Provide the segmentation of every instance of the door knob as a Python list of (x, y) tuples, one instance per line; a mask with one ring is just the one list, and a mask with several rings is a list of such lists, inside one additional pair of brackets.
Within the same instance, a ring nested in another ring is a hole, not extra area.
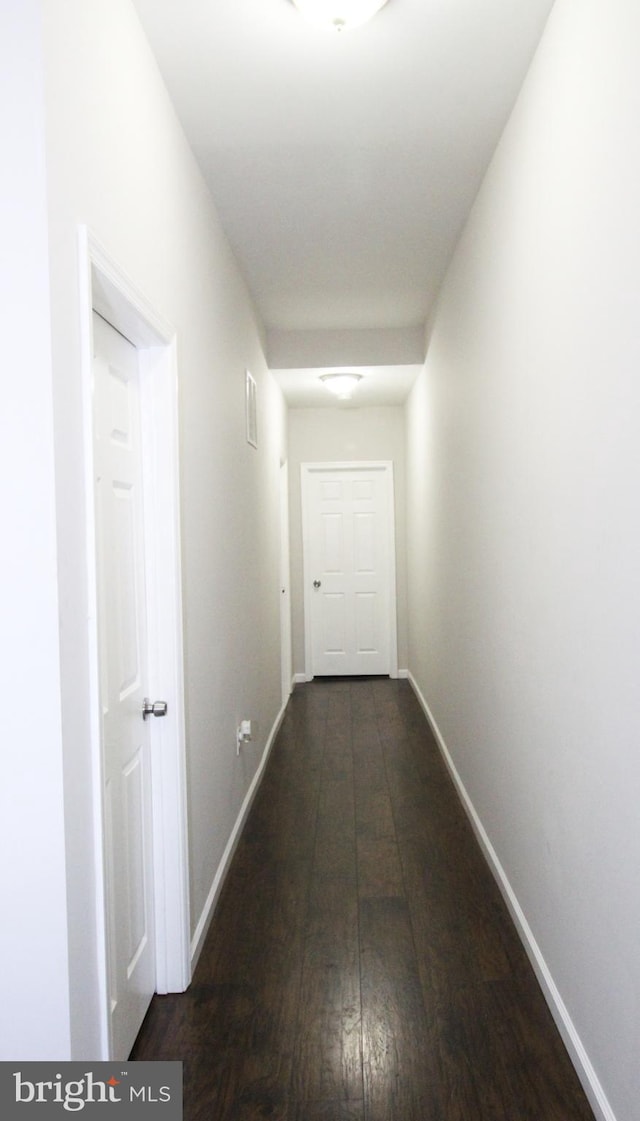
[(321, 581), (316, 579), (313, 582), (314, 589), (315, 588), (317, 588), (321, 587)]
[(148, 698), (144, 698), (142, 710), (143, 719), (145, 720), (150, 716), (159, 717), (163, 717), (166, 715), (168, 706), (166, 701), (161, 701), (151, 702)]

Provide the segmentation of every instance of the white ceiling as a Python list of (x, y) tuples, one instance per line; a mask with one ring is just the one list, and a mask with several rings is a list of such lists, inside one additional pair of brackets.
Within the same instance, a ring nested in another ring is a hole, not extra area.
[[(365, 27), (342, 34), (318, 31), (305, 22), (289, 0), (133, 0), (193, 150), (210, 185), (221, 219), (267, 328), (278, 333), (314, 331), (316, 341), (333, 332), (411, 330), (424, 324), (462, 227), (535, 50), (553, 0), (393, 0)], [(313, 365), (323, 364), (320, 346)], [(279, 378), (295, 386), (296, 377)]]

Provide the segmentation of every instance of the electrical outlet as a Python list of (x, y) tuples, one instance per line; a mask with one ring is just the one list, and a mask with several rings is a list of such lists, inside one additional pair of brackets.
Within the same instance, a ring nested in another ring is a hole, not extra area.
[(243, 743), (251, 741), (252, 737), (252, 725), (250, 720), (242, 720), (237, 730), (237, 754), (240, 755), (240, 749)]

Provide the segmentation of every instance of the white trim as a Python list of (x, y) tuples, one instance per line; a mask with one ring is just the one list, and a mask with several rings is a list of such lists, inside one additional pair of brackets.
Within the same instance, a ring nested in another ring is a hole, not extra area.
[(282, 703), (286, 704), (291, 693), (293, 676), (292, 665), (291, 587), (290, 560), (289, 503), (289, 489), (288, 460), (280, 464), (279, 477), (280, 554), (279, 558), (280, 568), (279, 574), (280, 582), (279, 596), (280, 608), (281, 674), (281, 689)]
[(92, 773), (96, 892), (95, 902), (99, 985), (101, 1056), (104, 1060), (110, 1058), (106, 906), (99, 686), (98, 603), (96, 580), (92, 391), (93, 373), (92, 312), (94, 308), (139, 349), (142, 403), (147, 439), (143, 452), (143, 470), (145, 477), (145, 515), (150, 603), (149, 666), (151, 690), (168, 701), (169, 715), (154, 728), (153, 773), (153, 807), (157, 991), (184, 991), (190, 981), (186, 777), (180, 552), (176, 343), (174, 328), (159, 317), (85, 226), (79, 228), (85, 494), (86, 498), (88, 600), (87, 604)]
[(294, 673), (293, 684), (302, 684), (307, 683), (309, 679), (305, 673)]
[(203, 947), (225, 879), (256, 793), (263, 776), (267, 761), (285, 715), (288, 698), (279, 711), (266, 743), (260, 763), (245, 797), (230, 835), (191, 941), (191, 968), (194, 970)]
[(396, 553), (395, 526), (395, 489), (393, 460), (381, 461), (326, 461), (301, 463), (301, 489), (303, 556), (303, 594), (305, 649), (305, 673), (302, 681), (313, 681), (313, 655), (310, 593), (312, 574), (309, 565), (309, 522), (308, 505), (309, 483), (311, 473), (368, 470), (381, 471), (388, 485), (387, 505), (389, 552), (389, 656), (389, 676), (396, 679), (398, 675), (397, 607)]
[(461, 778), (429, 706), (413, 676), (409, 670), (408, 679), (425, 714), (441, 753), (487, 861), (508, 907), (549, 1007), (576, 1071), (598, 1121), (617, 1121), (615, 1116), (583, 1044), (510, 882)]
[(97, 586), (95, 486), (92, 392), (93, 379), (92, 268), (88, 232), (84, 226), (79, 228), (79, 267), (83, 426), (83, 457), (87, 543), (87, 640), (91, 771), (95, 890), (93, 904), (95, 917), (100, 1043), (97, 1059), (108, 1060), (111, 1054), (109, 1003), (106, 880), (104, 853), (105, 820), (102, 777), (98, 624), (98, 590)]

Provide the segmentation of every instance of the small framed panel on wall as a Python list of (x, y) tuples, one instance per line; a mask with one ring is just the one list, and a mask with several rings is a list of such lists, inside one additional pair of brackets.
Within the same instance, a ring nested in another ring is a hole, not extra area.
[(255, 448), (257, 448), (257, 419), (256, 396), (256, 381), (247, 369), (245, 372), (245, 404), (246, 426), (246, 436), (247, 442)]

